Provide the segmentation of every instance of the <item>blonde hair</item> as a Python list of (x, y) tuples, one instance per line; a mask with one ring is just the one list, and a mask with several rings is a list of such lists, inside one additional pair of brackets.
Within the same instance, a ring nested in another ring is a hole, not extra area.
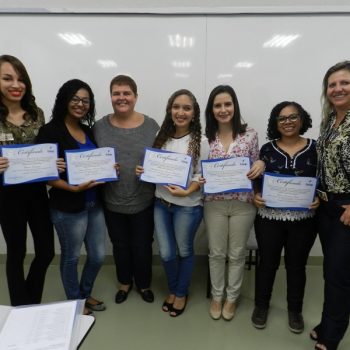
[(322, 106), (322, 114), (321, 131), (326, 127), (329, 116), (333, 110), (333, 106), (332, 105), (329, 101), (327, 97), (328, 81), (329, 77), (334, 73), (341, 70), (346, 70), (350, 72), (350, 61), (346, 60), (348, 61), (343, 61), (336, 64), (329, 68), (326, 73), (323, 79), (322, 88), (321, 102)]

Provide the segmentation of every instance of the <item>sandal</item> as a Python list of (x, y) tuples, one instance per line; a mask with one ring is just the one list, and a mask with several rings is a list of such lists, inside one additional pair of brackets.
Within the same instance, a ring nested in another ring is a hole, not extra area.
[[(175, 300), (175, 295), (173, 294), (169, 294), (171, 295), (168, 295), (166, 299), (164, 301), (162, 305), (162, 311), (167, 312), (171, 312), (172, 310), (173, 304)], [(169, 300), (172, 300), (172, 302), (167, 301)]]
[(314, 341), (318, 341), (319, 337), (320, 329), (321, 329), (321, 325), (320, 324), (318, 325), (312, 329), (310, 333), (309, 334), (310, 338)]
[(162, 309), (164, 312), (168, 312), (172, 311), (172, 309), (173, 303), (170, 303), (165, 300), (162, 305)]
[(184, 311), (186, 307), (187, 303), (187, 296), (185, 296), (185, 302), (183, 308), (181, 309), (174, 308), (174, 306), (172, 306), (172, 308), (169, 314), (172, 317), (176, 317), (181, 315)]

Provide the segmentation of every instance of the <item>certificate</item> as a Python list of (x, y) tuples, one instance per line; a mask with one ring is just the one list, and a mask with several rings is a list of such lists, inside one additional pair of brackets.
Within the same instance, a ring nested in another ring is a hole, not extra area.
[(264, 199), (268, 207), (289, 209), (296, 210), (308, 210), (314, 199), (317, 182), (317, 178), (311, 177), (288, 176), (276, 174), (265, 173), (263, 180), (262, 198)]
[(57, 179), (59, 178), (57, 166), (56, 162), (58, 153), (56, 144), (46, 143), (48, 144), (28, 145), (10, 145), (2, 146), (1, 150), (2, 152), (2, 156), (8, 158), (9, 162), (9, 167), (4, 171), (3, 181), (4, 185), (10, 185), (23, 183), (38, 182)]
[(210, 194), (215, 193), (244, 192), (252, 191), (252, 184), (246, 175), (250, 169), (250, 161), (248, 157), (234, 157), (236, 158), (214, 159), (201, 161), (203, 177), (207, 180), (204, 186), (204, 193)]
[(170, 184), (177, 185), (183, 188), (187, 188), (187, 185), (192, 159), (189, 155), (178, 153), (170, 152), (158, 149), (146, 148), (145, 151), (144, 161), (143, 165), (144, 171), (140, 178), (143, 181), (159, 184)]
[(65, 153), (67, 168), (68, 183), (71, 185), (78, 185), (93, 180), (103, 182), (116, 181), (118, 178), (116, 170), (114, 167), (115, 162), (115, 155), (114, 148), (108, 147), (101, 147), (103, 148), (89, 149), (84, 149), (66, 150)]

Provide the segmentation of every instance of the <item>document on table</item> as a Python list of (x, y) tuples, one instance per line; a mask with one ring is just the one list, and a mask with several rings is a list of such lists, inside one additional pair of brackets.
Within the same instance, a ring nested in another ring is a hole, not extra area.
[(9, 162), (9, 166), (4, 173), (3, 180), (4, 185), (10, 185), (22, 183), (39, 182), (50, 180), (59, 179), (56, 161), (58, 152), (56, 144), (46, 143), (48, 144), (26, 145), (6, 145), (1, 147), (2, 156), (8, 158)]
[(263, 179), (262, 198), (266, 201), (266, 206), (276, 208), (281, 208), (299, 210), (308, 210), (314, 199), (317, 182), (317, 178), (311, 177), (288, 176), (269, 173), (265, 173)]
[(143, 181), (159, 184), (170, 184), (177, 185), (183, 188), (187, 188), (187, 184), (191, 167), (192, 158), (188, 155), (179, 153), (170, 152), (158, 149), (146, 148), (143, 165), (144, 171), (140, 178)]
[(202, 173), (206, 181), (203, 188), (204, 192), (208, 194), (217, 193), (240, 192), (248, 192), (252, 191), (252, 184), (246, 175), (250, 169), (250, 161), (248, 157), (234, 157), (236, 158), (217, 159), (205, 160), (201, 161), (202, 167)]
[(12, 309), (9, 313), (0, 334), (0, 350), (67, 350), (71, 349), (71, 341), (74, 322), (76, 315), (77, 305), (77, 301), (71, 301), (67, 302), (25, 307), (17, 307)]
[(67, 168), (68, 183), (71, 185), (76, 185), (93, 180), (103, 182), (115, 181), (118, 180), (116, 169), (113, 167), (116, 161), (114, 148), (110, 147), (102, 147), (102, 148), (78, 150), (66, 150), (65, 153)]

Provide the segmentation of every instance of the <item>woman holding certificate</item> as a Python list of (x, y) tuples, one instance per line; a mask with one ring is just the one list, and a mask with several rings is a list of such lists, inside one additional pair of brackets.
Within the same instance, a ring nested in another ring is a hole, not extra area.
[(350, 179), (350, 61), (343, 61), (329, 68), (324, 77), (322, 94), (323, 102), (323, 118), (320, 136), (317, 142), (318, 161), (318, 173), (320, 180), (322, 192), (320, 193), (321, 203), (318, 215), (319, 232), (324, 256), (324, 278), (325, 282), (323, 310), (321, 322), (310, 334), (311, 338), (317, 341), (315, 348), (321, 350), (336, 350), (348, 327), (350, 308)]
[[(8, 186), (0, 185), (0, 223), (7, 247), (6, 271), (11, 305), (37, 304), (41, 302), (46, 270), (54, 256), (53, 228), (50, 219), (48, 207), (48, 200), (45, 183), (28, 183)], [(42, 110), (37, 107), (32, 91), (31, 81), (23, 64), (15, 57), (3, 54), (0, 58), (0, 145), (32, 144), (39, 129), (45, 122)], [(23, 265), (26, 253), (27, 225), (29, 225), (33, 237), (35, 256), (30, 266), (27, 276), (25, 277)], [(8, 168), (8, 159), (0, 157), (0, 174)]]
[(154, 296), (151, 289), (152, 271), (152, 249), (154, 225), (153, 213), (154, 207), (154, 185), (146, 182), (141, 182), (135, 174), (135, 168), (143, 159), (145, 147), (151, 147), (160, 126), (151, 118), (134, 110), (138, 96), (136, 83), (130, 76), (118, 75), (110, 82), (110, 90), (111, 100), (114, 112), (105, 116), (94, 125), (94, 134), (99, 147), (115, 147), (120, 168), (118, 181), (107, 183), (104, 187), (104, 199), (106, 220), (108, 231), (113, 247), (113, 254), (116, 266), (117, 276), (120, 286), (115, 296), (115, 302), (119, 304), (126, 300), (134, 282), (143, 300), (147, 302), (154, 302)]
[[(246, 246), (250, 231), (254, 221), (256, 210), (252, 203), (253, 196), (251, 192), (233, 192), (209, 194), (205, 195), (204, 210), (204, 219), (209, 242), (209, 261), (212, 299), (209, 312), (212, 318), (218, 320), (221, 316), (226, 320), (231, 320), (234, 316), (241, 287), (245, 262)], [(250, 162), (258, 161), (258, 139), (257, 132), (242, 122), (239, 105), (235, 91), (230, 86), (220, 85), (213, 89), (209, 97), (206, 109), (206, 132), (210, 145), (209, 159), (217, 159), (239, 157), (247, 157)], [(246, 175), (250, 180), (261, 174), (263, 170), (262, 161), (253, 165)], [(226, 287), (226, 300), (222, 306), (225, 290), (225, 273), (226, 259), (228, 259), (228, 283)]]
[[(96, 299), (91, 296), (93, 285), (104, 259), (105, 253), (105, 220), (97, 186), (102, 183), (91, 181), (74, 186), (69, 184), (67, 178), (67, 172), (62, 172), (59, 180), (54, 180), (47, 182), (53, 187), (49, 190), (51, 215), (61, 246), (61, 257), (60, 266), (61, 276), (67, 299), (86, 299), (84, 312), (88, 315), (91, 311), (102, 311), (106, 309), (103, 302)], [(52, 118), (50, 122), (41, 128), (36, 141), (38, 143), (58, 143), (59, 156), (63, 158), (66, 150), (83, 150), (97, 148), (91, 129), (94, 122), (95, 108), (94, 95), (89, 85), (78, 79), (68, 81), (59, 89), (52, 113)], [(86, 249), (87, 257), (80, 280), (77, 271), (81, 248), (84, 243)]]
[[(264, 194), (261, 194), (261, 184), (259, 183), (254, 199), (258, 212), (255, 223), (256, 235), (260, 256), (256, 282), (255, 297), (255, 307), (252, 317), (252, 325), (260, 330), (266, 327), (269, 305), (276, 273), (279, 266), (282, 249), (284, 249), (284, 257), (287, 276), (287, 296), (289, 329), (294, 333), (301, 333), (304, 328), (302, 313), (303, 300), (306, 278), (305, 268), (309, 254), (315, 240), (316, 234), (314, 215), (319, 202), (317, 198), (313, 199), (315, 189), (313, 186), (310, 204), (303, 210), (293, 210), (291, 202), (289, 208), (284, 207), (284, 203), (274, 207), (265, 205)], [(293, 183), (293, 178), (302, 176), (308, 178), (315, 177), (317, 160), (315, 141), (301, 136), (313, 125), (310, 116), (298, 103), (285, 101), (278, 104), (272, 109), (268, 123), (267, 136), (270, 142), (263, 145), (260, 151), (260, 159), (264, 161), (266, 166), (265, 173), (273, 173), (281, 182), (287, 175), (289, 182)], [(298, 197), (297, 187), (291, 188), (285, 183), (277, 196), (281, 200), (282, 194), (292, 190), (296, 191), (292, 197)], [(270, 181), (265, 178), (265, 182)]]
[[(170, 317), (176, 317), (182, 314), (185, 309), (194, 263), (194, 238), (199, 225), (202, 219), (203, 208), (199, 182), (200, 172), (200, 160), (207, 159), (209, 149), (207, 139), (201, 135), (200, 112), (199, 106), (193, 94), (189, 90), (181, 89), (172, 94), (168, 101), (166, 109), (166, 115), (153, 147), (167, 151), (190, 155), (192, 159), (192, 164), (189, 171), (186, 189), (175, 185), (156, 185), (156, 198), (154, 218), (155, 222), (155, 232), (164, 269), (167, 277), (169, 293), (162, 306), (162, 310), (169, 313)], [(143, 168), (138, 166), (137, 175), (143, 174)]]

